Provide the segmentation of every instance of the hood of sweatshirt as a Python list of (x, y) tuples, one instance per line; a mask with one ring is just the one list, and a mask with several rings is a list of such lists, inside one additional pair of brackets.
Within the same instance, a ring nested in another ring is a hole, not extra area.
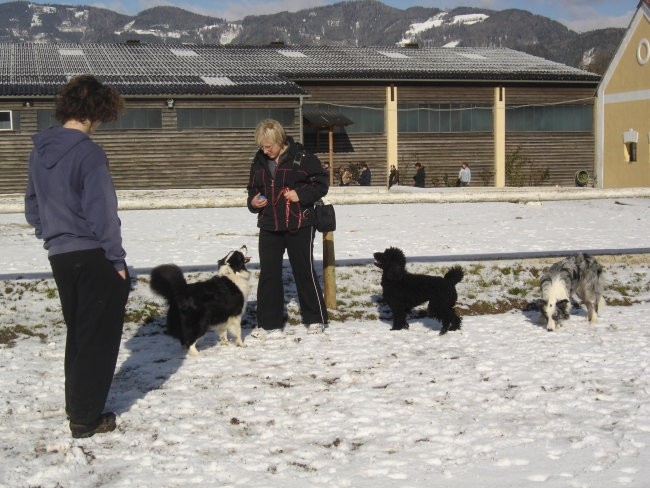
[(52, 127), (34, 135), (32, 139), (37, 157), (35, 161), (49, 169), (55, 166), (62, 159), (74, 148), (79, 144), (90, 139), (87, 134), (76, 129), (71, 129), (63, 127)]

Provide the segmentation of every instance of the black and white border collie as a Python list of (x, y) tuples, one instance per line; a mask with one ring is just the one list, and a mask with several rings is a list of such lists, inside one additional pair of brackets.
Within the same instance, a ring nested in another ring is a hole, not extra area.
[(245, 245), (239, 249), (231, 251), (223, 258), (218, 261), (218, 273), (208, 280), (194, 283), (187, 283), (181, 269), (176, 264), (166, 264), (155, 267), (150, 274), (150, 287), (157, 294), (165, 298), (169, 306), (167, 317), (167, 333), (179, 339), (192, 357), (199, 354), (196, 343), (211, 327), (215, 327), (222, 345), (228, 345), (228, 331), (232, 335), (237, 346), (244, 346), (241, 333), (241, 319), (246, 307), (249, 289), (250, 272), (244, 267), (250, 260)]
[(542, 296), (537, 305), (541, 313), (540, 320), (546, 322), (547, 331), (553, 331), (564, 320), (569, 319), (573, 294), (577, 295), (585, 304), (587, 308), (589, 322), (596, 322), (598, 312), (604, 310), (605, 304), (603, 296), (603, 286), (601, 281), (602, 267), (594, 257), (584, 253), (578, 253), (562, 260), (552, 265), (547, 272), (543, 274), (540, 280), (540, 287)]

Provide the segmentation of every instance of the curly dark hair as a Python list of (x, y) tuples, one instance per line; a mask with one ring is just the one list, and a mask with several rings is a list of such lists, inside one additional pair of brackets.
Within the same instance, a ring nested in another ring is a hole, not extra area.
[(82, 121), (87, 120), (91, 122), (108, 122), (116, 120), (124, 107), (124, 101), (117, 91), (101, 83), (98, 79), (91, 75), (81, 75), (73, 78), (64, 86), (56, 97), (55, 106), (55, 119), (63, 124), (70, 120)]

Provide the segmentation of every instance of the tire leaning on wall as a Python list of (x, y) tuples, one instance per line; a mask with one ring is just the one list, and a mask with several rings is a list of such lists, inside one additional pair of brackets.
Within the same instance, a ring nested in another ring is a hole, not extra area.
[(589, 174), (587, 170), (578, 170), (575, 175), (575, 182), (576, 186), (583, 187), (588, 185), (589, 179)]

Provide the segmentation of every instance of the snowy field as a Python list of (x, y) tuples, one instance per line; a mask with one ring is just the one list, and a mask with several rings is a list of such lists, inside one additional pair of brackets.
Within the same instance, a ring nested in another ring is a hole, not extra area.
[[(295, 291), (288, 268), (285, 277), (290, 326), (281, 338), (261, 340), (248, 336), (253, 324), (258, 263), (255, 218), (244, 208), (121, 211), (128, 264), (139, 273), (130, 301), (117, 370), (107, 407), (119, 414), (117, 431), (80, 440), (71, 439), (63, 408), (64, 324), (45, 252), (20, 214), (1, 214), (0, 381), (4, 399), (0, 414), (0, 487), (272, 487), (561, 487), (647, 487), (650, 476), (650, 269), (649, 265), (650, 199), (551, 201), (538, 204), (472, 203), (337, 206), (338, 228), (335, 234), (337, 306), (326, 334), (308, 336), (299, 323)], [(219, 346), (212, 332), (199, 341), (200, 358), (186, 358), (178, 342), (163, 333), (165, 305), (148, 290), (147, 272), (158, 263), (176, 262), (195, 280), (208, 277), (220, 256), (244, 243), (250, 248), (253, 287), (245, 320), (245, 348)], [(390, 331), (390, 313), (381, 301), (380, 271), (372, 265), (372, 253), (393, 244), (405, 250), (412, 271), (442, 274), (452, 264), (461, 263), (467, 275), (458, 287), (463, 329), (439, 337), (440, 323), (414, 311), (410, 331)], [(585, 309), (575, 309), (563, 327), (551, 334), (537, 322), (537, 313), (521, 311), (526, 302), (537, 298), (537, 277), (550, 263), (576, 250), (594, 251), (605, 268), (607, 307), (596, 324), (587, 324)], [(320, 270), (322, 251), (320, 241), (314, 251)]]

